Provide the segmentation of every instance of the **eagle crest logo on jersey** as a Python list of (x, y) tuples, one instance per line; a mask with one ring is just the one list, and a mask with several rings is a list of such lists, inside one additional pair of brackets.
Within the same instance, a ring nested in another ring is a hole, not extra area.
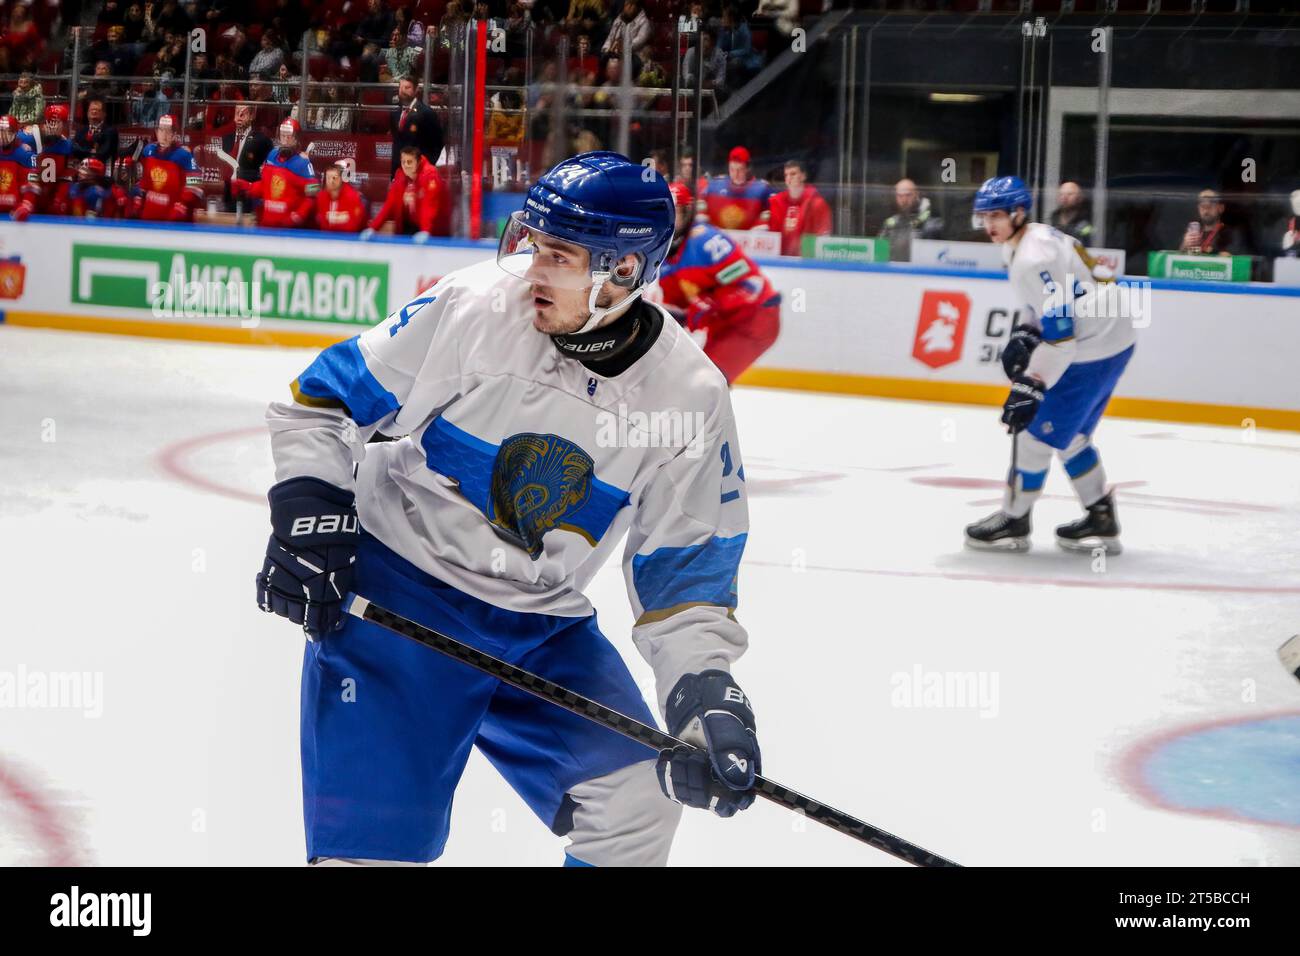
[(489, 519), (497, 530), (524, 547), (533, 558), (541, 553), (543, 535), (558, 527), (588, 536), (580, 527), (563, 522), (566, 516), (582, 507), (590, 496), (595, 461), (576, 444), (559, 436), (523, 433), (511, 437), (502, 442), (494, 463), (491, 487)]
[(150, 180), (155, 191), (165, 191), (167, 185), (168, 177), (167, 171), (161, 167), (155, 166), (150, 173)]
[(0, 171), (0, 192), (10, 192), (13, 186), (14, 180), (12, 173), (7, 168)]

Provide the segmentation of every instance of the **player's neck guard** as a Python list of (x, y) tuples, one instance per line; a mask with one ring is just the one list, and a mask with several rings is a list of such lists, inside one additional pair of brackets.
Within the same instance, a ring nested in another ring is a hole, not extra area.
[(637, 300), (638, 296), (619, 303), (619, 307), (627, 306), (621, 314), (608, 324), (589, 330), (585, 327), (575, 332), (551, 336), (553, 343), (563, 355), (585, 362), (603, 362), (623, 353), (636, 339), (643, 318), (642, 309), (643, 303)]

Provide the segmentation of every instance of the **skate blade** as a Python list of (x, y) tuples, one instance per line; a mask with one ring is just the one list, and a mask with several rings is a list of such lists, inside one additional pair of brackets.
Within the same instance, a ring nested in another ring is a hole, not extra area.
[(966, 536), (964, 545), (971, 550), (990, 552), (1023, 553), (1029, 551), (1031, 547), (1031, 540), (1023, 537), (1007, 538), (989, 542), (981, 541)]
[(1058, 546), (1066, 552), (1091, 554), (1100, 549), (1108, 555), (1117, 555), (1122, 553), (1123, 549), (1119, 539), (1115, 537), (1102, 537), (1095, 536), (1082, 539), (1069, 539), (1057, 537)]

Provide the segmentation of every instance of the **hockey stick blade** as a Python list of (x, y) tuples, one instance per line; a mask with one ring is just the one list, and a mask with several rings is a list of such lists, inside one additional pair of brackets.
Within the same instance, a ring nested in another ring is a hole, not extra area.
[[(347, 603), (347, 613), (441, 653), (497, 679), (619, 733), (656, 751), (692, 746), (670, 735), (592, 700), (441, 633), (409, 620), (358, 595), (351, 595)], [(757, 776), (754, 789), (757, 795), (911, 864), (924, 867), (956, 867), (960, 865), (899, 837), (794, 791), (762, 776)]]

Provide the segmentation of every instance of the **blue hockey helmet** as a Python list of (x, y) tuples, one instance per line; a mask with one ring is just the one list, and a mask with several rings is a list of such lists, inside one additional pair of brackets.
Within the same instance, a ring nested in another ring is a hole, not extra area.
[(975, 196), (973, 210), (976, 215), (987, 212), (1002, 210), (1010, 212), (1017, 208), (1023, 208), (1027, 214), (1032, 209), (1032, 193), (1023, 181), (1017, 176), (1004, 176), (987, 179), (980, 187)]
[[(590, 151), (563, 161), (544, 174), (529, 190), (522, 210), (513, 213), (502, 236), (497, 261), (508, 273), (542, 284), (573, 288), (592, 286), (592, 311), (596, 311), (595, 300), (604, 281), (638, 291), (656, 279), (674, 234), (675, 207), (666, 181), (651, 169), (612, 151)], [(590, 254), (589, 269), (581, 271), (552, 268), (538, 260), (534, 233), (587, 249)], [(637, 256), (637, 266), (632, 272), (615, 269), (627, 255)]]

